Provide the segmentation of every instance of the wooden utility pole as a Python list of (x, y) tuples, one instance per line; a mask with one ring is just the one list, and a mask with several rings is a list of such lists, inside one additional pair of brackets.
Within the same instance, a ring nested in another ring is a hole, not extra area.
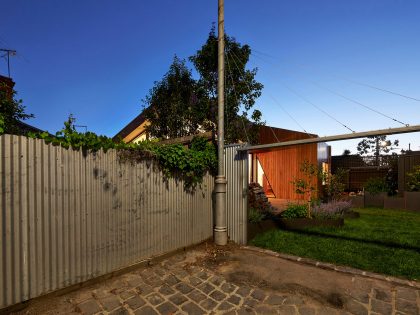
[(216, 195), (215, 216), (214, 239), (216, 245), (227, 245), (227, 231), (226, 208), (226, 185), (227, 183), (225, 175), (224, 158), (224, 0), (218, 0), (218, 84), (217, 88), (218, 98), (218, 118), (217, 131), (218, 153), (218, 173), (215, 180), (215, 191)]

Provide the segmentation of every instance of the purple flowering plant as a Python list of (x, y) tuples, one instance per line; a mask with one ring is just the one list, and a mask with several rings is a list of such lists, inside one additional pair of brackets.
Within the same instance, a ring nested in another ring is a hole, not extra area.
[(343, 218), (346, 212), (350, 211), (351, 206), (351, 202), (347, 201), (342, 201), (334, 200), (327, 203), (322, 203), (313, 207), (312, 212), (312, 216), (315, 218), (330, 219), (339, 218)]

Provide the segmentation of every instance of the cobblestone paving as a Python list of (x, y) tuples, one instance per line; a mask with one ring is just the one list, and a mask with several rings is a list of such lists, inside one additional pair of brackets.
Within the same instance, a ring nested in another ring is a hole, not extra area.
[(419, 314), (420, 296), (418, 291), (408, 288), (401, 287), (392, 291), (382, 288), (373, 288), (365, 282), (361, 283), (359, 290), (351, 293), (354, 298), (347, 303), (344, 309), (329, 307), (309, 296), (299, 295), (263, 288), (258, 286), (238, 285), (228, 281), (210, 269), (188, 263), (184, 254), (178, 254), (154, 266), (139, 269), (110, 279), (97, 284), (56, 298), (55, 302), (51, 301), (49, 306), (40, 307), (34, 304), (18, 314), (84, 314), (88, 315), (99, 314), (109, 314), (116, 315), (133, 314), (138, 315), (151, 314), (288, 314), (292, 315), (367, 314), (393, 314), (397, 315), (410, 314)]

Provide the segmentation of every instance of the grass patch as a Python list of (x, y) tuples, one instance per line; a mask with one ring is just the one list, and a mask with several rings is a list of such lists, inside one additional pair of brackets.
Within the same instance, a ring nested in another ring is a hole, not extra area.
[(420, 280), (420, 213), (373, 208), (354, 209), (362, 214), (358, 219), (346, 219), (344, 227), (338, 228), (310, 228), (300, 231), (272, 230), (256, 236), (251, 242), (252, 245), (294, 255), (312, 258), (320, 261), (349, 266), (379, 273), (416, 280)]

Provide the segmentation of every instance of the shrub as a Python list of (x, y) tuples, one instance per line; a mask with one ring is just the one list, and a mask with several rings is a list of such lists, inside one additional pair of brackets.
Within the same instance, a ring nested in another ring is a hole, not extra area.
[(261, 212), (257, 210), (254, 208), (250, 207), (249, 210), (248, 217), (248, 221), (251, 223), (258, 223), (262, 221), (265, 217), (265, 215)]
[(351, 206), (351, 202), (347, 201), (330, 201), (332, 202), (325, 203), (321, 203), (321, 204), (314, 207), (312, 211), (312, 216), (315, 218), (327, 219), (340, 218), (344, 217), (344, 214), (350, 210)]
[(346, 186), (344, 182), (347, 174), (347, 171), (343, 169), (339, 168), (336, 172), (335, 174), (327, 173), (325, 173), (321, 174), (321, 180), (325, 181), (325, 189), (324, 191), (326, 195), (328, 201), (332, 200), (336, 200), (340, 198), (341, 198)]
[(412, 172), (407, 173), (407, 182), (409, 190), (410, 191), (420, 191), (420, 165), (416, 165), (418, 166), (415, 166)]
[(394, 169), (390, 168), (387, 173), (385, 179), (388, 195), (391, 196), (396, 195), (398, 191), (398, 172), (393, 170)]
[(285, 211), (281, 213), (281, 217), (286, 218), (304, 218), (308, 216), (308, 206), (305, 204), (289, 203)]
[(384, 178), (372, 177), (367, 180), (364, 187), (366, 191), (374, 195), (383, 192), (387, 192), (388, 190), (388, 188), (386, 182)]

